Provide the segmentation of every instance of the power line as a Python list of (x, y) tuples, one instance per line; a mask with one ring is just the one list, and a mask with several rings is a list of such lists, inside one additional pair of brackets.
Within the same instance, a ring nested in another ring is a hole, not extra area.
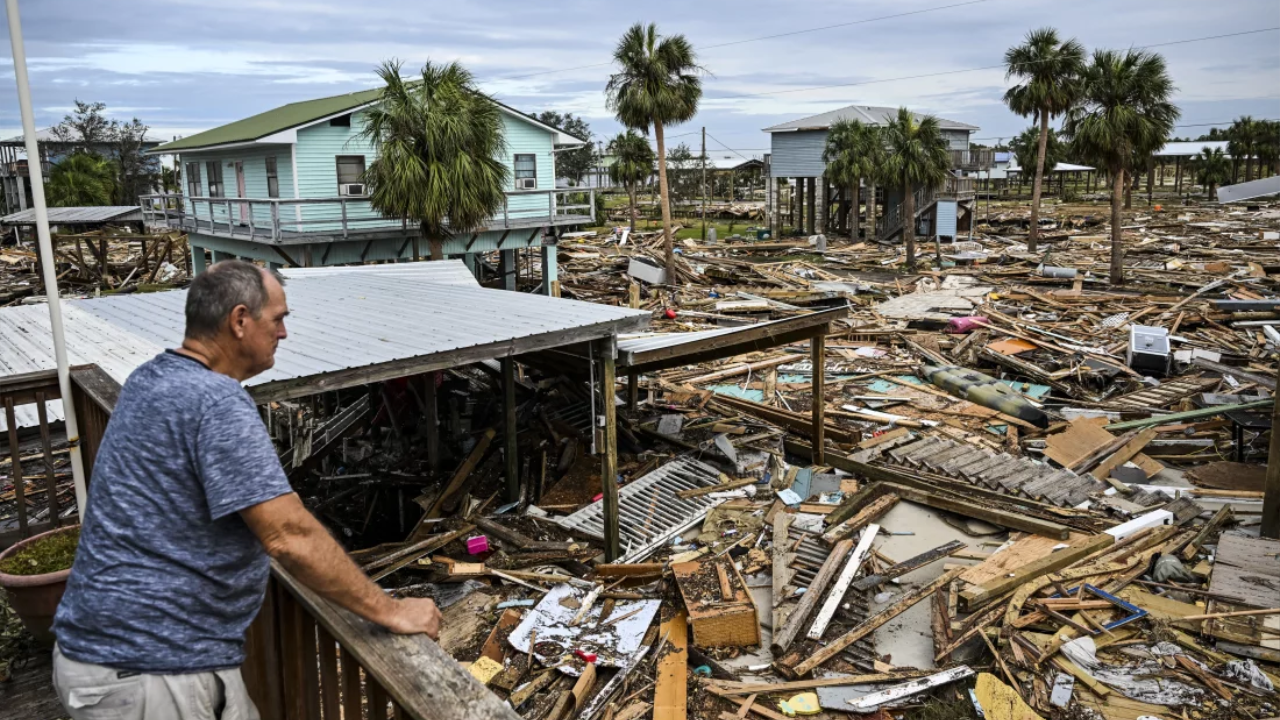
[[(704, 51), (720, 48), (809, 33), (882, 21), (984, 3), (992, 0), (968, 0), (963, 2), (882, 16), (769, 35), (704, 46), (700, 51)], [(555, 69), (517, 75), (494, 78), (494, 80), (513, 80), (576, 70), (610, 66), (612, 61)]]
[[(760, 97), (818, 90), (866, 85), (944, 76), (995, 69), (1002, 69), (1007, 67), (1003, 62), (1001, 64), (915, 75), (873, 79), (863, 81), (762, 92), (720, 96), (706, 99), (715, 100)], [(1256, 34), (1280, 30), (1280, 26), (1240, 32), (1179, 40), (1153, 44), (1131, 48), (1135, 50), (1139, 50)]]
[(730, 147), (721, 141), (720, 141), (709, 133), (707, 133), (708, 138), (709, 137), (726, 150), (733, 152), (745, 160), (751, 160), (736, 149)]

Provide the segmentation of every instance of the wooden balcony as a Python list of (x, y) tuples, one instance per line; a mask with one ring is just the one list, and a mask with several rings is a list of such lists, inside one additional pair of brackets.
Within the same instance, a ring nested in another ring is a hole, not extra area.
[[(186, 232), (281, 246), (303, 244), (417, 236), (420, 230), (401, 219), (386, 218), (373, 209), (368, 198), (355, 196), (299, 199), (203, 197), (187, 197), (181, 194), (154, 194), (139, 196), (144, 222), (149, 226), (168, 227)], [(481, 227), (468, 229), (468, 233), (554, 226), (588, 225), (594, 223), (594, 189), (569, 189), (516, 191), (506, 193), (502, 211)], [(568, 202), (572, 197), (586, 194), (587, 204)]]

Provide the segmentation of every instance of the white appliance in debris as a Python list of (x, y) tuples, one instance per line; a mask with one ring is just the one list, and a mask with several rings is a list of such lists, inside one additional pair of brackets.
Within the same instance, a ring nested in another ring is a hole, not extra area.
[(1164, 328), (1135, 325), (1130, 325), (1130, 334), (1127, 355), (1127, 364), (1135, 370), (1156, 375), (1166, 375), (1169, 369), (1171, 355), (1168, 331)]

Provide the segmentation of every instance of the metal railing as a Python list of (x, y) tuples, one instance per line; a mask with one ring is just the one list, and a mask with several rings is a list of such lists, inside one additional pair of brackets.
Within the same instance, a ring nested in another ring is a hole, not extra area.
[[(278, 243), (288, 239), (319, 235), (334, 239), (372, 232), (417, 232), (404, 219), (388, 218), (376, 211), (367, 197), (350, 196), (294, 199), (281, 198), (187, 197), (182, 194), (148, 194), (139, 197), (144, 222), (200, 233)], [(479, 229), (498, 230), (545, 225), (587, 224), (594, 222), (595, 189), (570, 188), (566, 189), (510, 191), (505, 194), (502, 210)], [(586, 196), (587, 204), (571, 202), (572, 196)]]

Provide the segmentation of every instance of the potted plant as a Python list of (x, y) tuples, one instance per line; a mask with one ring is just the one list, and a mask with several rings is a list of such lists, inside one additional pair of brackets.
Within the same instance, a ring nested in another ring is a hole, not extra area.
[(51, 630), (54, 614), (64, 592), (79, 538), (80, 526), (74, 525), (47, 532), (22, 540), (0, 554), (0, 586), (7, 594), (11, 606), (38, 642), (50, 647), (55, 640)]

